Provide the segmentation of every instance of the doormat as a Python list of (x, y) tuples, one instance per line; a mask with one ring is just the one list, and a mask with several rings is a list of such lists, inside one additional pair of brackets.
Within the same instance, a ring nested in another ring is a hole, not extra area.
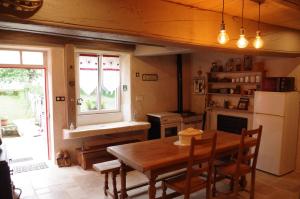
[(16, 166), (13, 167), (13, 171), (15, 174), (18, 173), (33, 171), (37, 170), (46, 169), (48, 168), (48, 166), (45, 162), (42, 162), (38, 163), (24, 165)]
[(26, 157), (22, 158), (12, 159), (10, 162), (11, 164), (16, 163), (30, 161), (34, 159), (31, 157)]

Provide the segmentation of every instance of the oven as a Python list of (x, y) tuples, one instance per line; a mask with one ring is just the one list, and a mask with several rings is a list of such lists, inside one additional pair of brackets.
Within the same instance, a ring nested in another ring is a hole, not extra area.
[(148, 139), (156, 139), (173, 136), (176, 136), (177, 134), (181, 129), (182, 122), (182, 118), (180, 114), (176, 113), (168, 112), (163, 112), (159, 113), (151, 113), (147, 114), (148, 120), (150, 122), (151, 126), (148, 133)]
[(182, 130), (181, 129), (181, 123), (172, 123), (168, 124), (161, 124), (160, 129), (161, 138), (165, 137), (176, 136), (178, 131)]

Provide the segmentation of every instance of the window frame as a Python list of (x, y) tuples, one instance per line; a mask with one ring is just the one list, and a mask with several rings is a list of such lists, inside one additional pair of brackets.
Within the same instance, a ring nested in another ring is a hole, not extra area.
[(113, 113), (121, 113), (121, 76), (122, 68), (120, 64), (120, 74), (119, 77), (120, 83), (116, 90), (116, 94), (117, 108), (108, 110), (106, 109), (101, 109), (101, 89), (102, 81), (101, 83), (102, 75), (102, 57), (103, 55), (107, 55), (118, 56), (121, 64), (122, 55), (116, 52), (104, 51), (91, 51), (89, 50), (85, 51), (79, 50), (75, 52), (76, 75), (76, 96), (77, 100), (81, 99), (80, 94), (80, 75), (79, 58), (81, 54), (92, 55), (96, 55), (98, 59), (98, 73), (97, 96), (98, 110), (94, 110), (86, 111), (85, 112), (81, 111), (81, 105), (77, 105), (77, 114), (78, 116), (83, 115), (81, 116), (88, 115), (104, 114)]
[[(4, 64), (0, 63), (0, 66), (3, 68), (10, 68), (14, 67), (15, 68), (24, 68), (40, 69), (47, 68), (47, 52), (44, 50), (40, 50), (24, 49), (6, 48), (0, 48), (0, 50), (7, 51), (15, 51), (19, 52), (20, 56), (19, 57), (20, 60), (19, 64)], [(35, 64), (23, 64), (22, 53), (23, 51), (28, 52), (39, 52), (43, 54), (43, 64), (39, 65)]]

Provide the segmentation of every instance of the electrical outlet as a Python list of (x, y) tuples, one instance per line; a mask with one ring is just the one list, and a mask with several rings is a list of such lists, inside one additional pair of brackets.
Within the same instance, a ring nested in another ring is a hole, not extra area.
[(65, 96), (56, 96), (56, 101), (65, 101)]

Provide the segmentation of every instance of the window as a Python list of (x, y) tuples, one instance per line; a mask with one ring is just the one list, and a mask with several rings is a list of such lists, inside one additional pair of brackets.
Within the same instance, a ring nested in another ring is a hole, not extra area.
[(0, 52), (0, 64), (11, 65), (19, 65), (38, 66), (44, 66), (44, 55), (45, 53), (41, 51), (37, 51), (19, 50), (9, 50), (1, 49)]
[(44, 56), (43, 52), (26, 51), (22, 51), (22, 63), (26, 65), (43, 65), (44, 60)]
[(1, 64), (21, 64), (20, 61), (20, 53), (19, 51), (7, 50), (0, 50), (0, 60)]
[(80, 53), (78, 56), (79, 90), (79, 98), (80, 104), (79, 113), (82, 114), (98, 113), (109, 112), (115, 112), (120, 111), (120, 57), (116, 55), (98, 54), (84, 54)]

